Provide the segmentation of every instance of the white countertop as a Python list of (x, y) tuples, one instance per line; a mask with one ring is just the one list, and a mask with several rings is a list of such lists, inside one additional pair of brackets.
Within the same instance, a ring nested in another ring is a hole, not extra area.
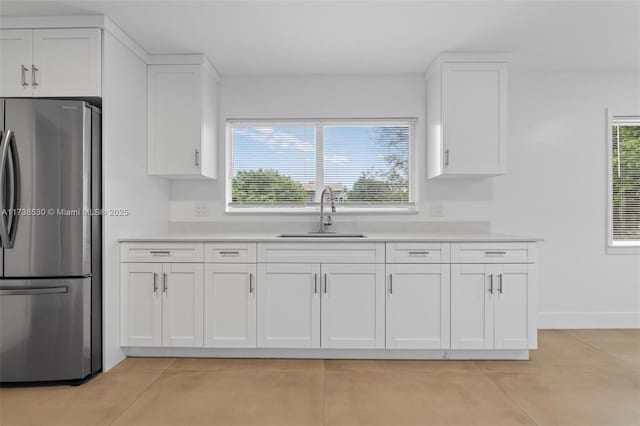
[(541, 238), (490, 233), (398, 233), (386, 233), (364, 232), (365, 238), (351, 237), (290, 237), (286, 238), (278, 237), (281, 233), (227, 233), (205, 234), (169, 234), (119, 238), (120, 242), (208, 242), (212, 241), (275, 242), (368, 242), (402, 241), (407, 242), (529, 242), (542, 241)]

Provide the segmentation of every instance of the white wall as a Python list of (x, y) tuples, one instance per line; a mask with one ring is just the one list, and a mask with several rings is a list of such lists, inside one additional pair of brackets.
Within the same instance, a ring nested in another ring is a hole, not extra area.
[[(509, 172), (506, 176), (485, 180), (425, 181), (424, 140), (425, 95), (423, 75), (385, 76), (340, 76), (224, 77), (220, 84), (220, 140), (224, 142), (224, 123), (226, 118), (343, 117), (418, 117), (417, 156), (420, 213), (409, 216), (335, 216), (338, 226), (374, 226), (384, 221), (413, 222), (411, 229), (430, 229), (424, 224), (437, 224), (432, 229), (449, 225), (490, 222), (493, 231), (541, 237), (546, 241), (540, 245), (539, 302), (540, 322), (543, 327), (593, 327), (640, 326), (640, 255), (607, 255), (605, 251), (606, 171), (605, 106), (627, 114), (640, 114), (640, 74), (636, 72), (515, 72), (510, 73)], [(172, 182), (171, 187), (171, 229), (180, 232), (205, 232), (235, 225), (241, 227), (251, 223), (263, 228), (283, 226), (283, 218), (278, 216), (234, 216), (224, 214), (224, 149), (221, 145), (219, 153), (219, 180), (206, 182)], [(445, 217), (441, 219), (429, 218), (429, 206), (433, 203), (444, 205)], [(316, 216), (292, 216), (284, 220), (310, 227)], [(195, 202), (208, 205), (209, 217), (203, 218), (194, 216)]]
[(120, 304), (119, 281), (119, 263), (118, 238), (126, 236), (165, 233), (167, 229), (169, 186), (167, 180), (146, 176), (146, 129), (147, 69), (145, 63), (106, 30), (104, 34), (103, 118), (103, 208), (129, 208), (129, 217), (105, 216), (104, 221), (103, 306), (104, 358), (103, 362), (105, 372), (125, 357), (119, 342), (119, 308)]

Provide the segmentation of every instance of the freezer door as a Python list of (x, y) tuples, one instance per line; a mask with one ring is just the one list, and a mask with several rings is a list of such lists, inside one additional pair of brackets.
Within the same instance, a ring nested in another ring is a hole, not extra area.
[(81, 379), (90, 374), (91, 364), (91, 303), (91, 278), (72, 279), (0, 280), (0, 382), (5, 383), (65, 380)]
[(36, 99), (5, 99), (5, 128), (14, 132), (20, 168), (20, 215), (12, 248), (4, 247), (4, 277), (56, 277), (83, 276), (91, 273), (91, 251), (90, 218), (87, 214), (90, 207), (91, 175), (91, 112), (82, 101), (75, 101)]

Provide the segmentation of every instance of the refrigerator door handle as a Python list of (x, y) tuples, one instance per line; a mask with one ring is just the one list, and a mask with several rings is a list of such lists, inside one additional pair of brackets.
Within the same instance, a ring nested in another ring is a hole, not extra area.
[[(0, 195), (0, 241), (4, 248), (9, 248), (9, 242), (8, 221), (8, 217), (10, 206), (5, 206), (5, 197)], [(11, 130), (7, 130), (0, 142), (0, 192), (5, 188), (5, 171), (7, 159), (9, 140), (11, 134)]]
[(4, 199), (0, 199), (0, 208), (2, 216), (0, 219), (0, 236), (4, 247), (8, 249), (13, 248), (16, 234), (19, 216), (17, 211), (20, 205), (20, 168), (14, 131), (6, 130), (0, 153), (0, 189), (6, 185), (5, 178), (7, 164), (9, 164), (9, 176), (10, 184), (7, 189), (9, 196), (9, 205), (5, 206)]
[(21, 180), (21, 174), (18, 149), (17, 148), (17, 144), (15, 140), (15, 134), (11, 131), (11, 136), (8, 140), (9, 143), (11, 166), (13, 185), (11, 189), (11, 197), (12, 203), (10, 208), (13, 213), (14, 214), (9, 216), (10, 221), (9, 224), (9, 244), (8, 248), (12, 248), (14, 246), (18, 223), (20, 216), (18, 213), (20, 208)]

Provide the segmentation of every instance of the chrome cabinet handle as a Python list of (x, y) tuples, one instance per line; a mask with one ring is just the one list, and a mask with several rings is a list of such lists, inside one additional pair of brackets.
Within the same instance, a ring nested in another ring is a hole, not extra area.
[(503, 275), (501, 272), (499, 275), (498, 273), (499, 283), (498, 291), (501, 295), (503, 292)]
[(159, 274), (155, 273), (153, 275), (153, 292), (156, 293), (157, 293), (158, 287), (158, 275)]
[(327, 294), (327, 275), (325, 272), (324, 277), (324, 293)]
[(317, 294), (318, 292), (318, 274), (316, 273), (314, 273), (314, 294)]
[(392, 278), (393, 278), (392, 274), (389, 274), (389, 294), (393, 294), (393, 282)]
[(493, 294), (493, 274), (490, 274), (489, 276), (490, 284), (489, 293), (492, 294)]
[(30, 71), (29, 70), (24, 64), (21, 64), (21, 84), (24, 88), (30, 84), (26, 82), (26, 72)]
[(485, 251), (485, 255), (506, 255), (506, 251)]
[(39, 85), (36, 79), (36, 72), (40, 70), (36, 67), (36, 66), (32, 64), (32, 70), (31, 68), (32, 74), (32, 86), (36, 87)]
[(249, 273), (249, 293), (252, 294), (254, 290), (253, 283), (253, 274), (251, 273)]
[(163, 291), (165, 294), (168, 290), (168, 275), (165, 273), (163, 273)]
[(151, 249), (150, 254), (155, 255), (163, 255), (168, 256), (170, 255), (170, 251), (168, 250), (152, 250)]
[(409, 256), (424, 256), (429, 255), (430, 252), (428, 251), (409, 251)]
[(195, 149), (195, 156), (194, 160), (195, 162), (195, 166), (200, 166), (200, 151), (197, 149)]
[(449, 149), (447, 149), (449, 148), (445, 149), (445, 166), (448, 166), (449, 164)]
[(238, 251), (221, 251), (218, 253), (222, 256), (239, 256), (240, 254), (240, 252)]

